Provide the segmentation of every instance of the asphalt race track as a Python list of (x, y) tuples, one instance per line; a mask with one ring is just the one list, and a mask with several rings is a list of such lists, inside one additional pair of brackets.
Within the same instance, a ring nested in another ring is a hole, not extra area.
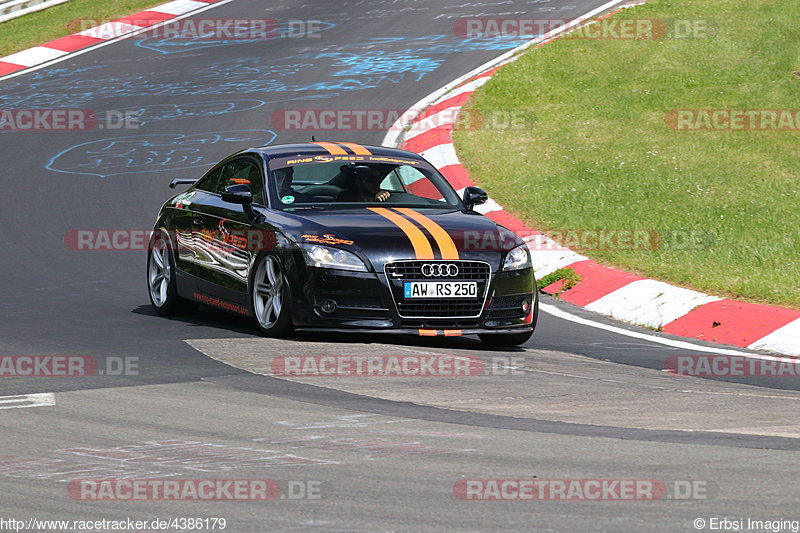
[[(672, 376), (661, 370), (670, 356), (709, 353), (724, 347), (691, 341), (696, 348), (675, 346), (670, 336), (617, 323), (545, 297), (541, 301), (573, 315), (649, 337), (629, 336), (542, 313), (538, 331), (524, 349), (491, 352), (473, 338), (428, 339), (387, 336), (305, 335), (285, 341), (260, 338), (253, 324), (208, 308), (191, 317), (163, 319), (150, 310), (145, 281), (145, 251), (75, 251), (69, 236), (82, 229), (148, 230), (175, 177), (197, 177), (217, 159), (246, 146), (310, 139), (311, 132), (283, 130), (272, 119), (274, 111), (292, 109), (406, 109), (431, 92), (523, 41), (469, 41), (453, 35), (453, 21), (465, 17), (575, 18), (606, 2), (581, 0), (279, 1), (233, 0), (196, 17), (322, 21), (316, 37), (196, 42), (161, 39), (126, 39), (46, 68), (0, 82), (0, 108), (65, 108), (138, 113), (139, 129), (0, 133), (2, 200), (0, 242), (3, 256), (0, 298), (0, 355), (82, 355), (97, 358), (105, 372), (86, 377), (2, 378), (0, 396), (54, 393), (55, 405), (8, 409), (0, 397), (0, 518), (71, 520), (225, 517), (229, 532), (697, 531), (697, 518), (761, 519), (800, 519), (795, 503), (800, 484), (790, 473), (800, 449), (797, 379), (711, 380)], [(466, 378), (284, 378), (269, 374), (275, 356), (324, 355), (456, 355), (512, 362), (515, 372)], [(68, 488), (70, 479), (122, 477), (134, 479), (269, 479), (277, 481), (286, 497), (272, 501), (188, 502), (80, 501)], [(461, 480), (533, 478), (544, 480), (655, 480), (667, 491), (656, 501), (466, 501), (454, 489)], [(334, 139), (379, 144), (386, 131), (333, 132)], [(126, 373), (107, 371), (118, 361), (136, 362)], [(288, 497), (300, 485), (319, 497)]]

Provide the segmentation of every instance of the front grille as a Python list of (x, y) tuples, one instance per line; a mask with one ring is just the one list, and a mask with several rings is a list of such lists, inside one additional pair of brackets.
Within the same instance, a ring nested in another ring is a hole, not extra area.
[(433, 299), (422, 302), (397, 302), (398, 311), (401, 316), (410, 317), (467, 317), (479, 315), (482, 309), (483, 301), (482, 299)]
[[(466, 261), (403, 261), (399, 262), (390, 263), (386, 265), (386, 275), (393, 279), (426, 281), (447, 281), (451, 280), (466, 281), (479, 281), (488, 279), (490, 272), (490, 268), (487, 263)], [(458, 275), (452, 278), (446, 277), (441, 278), (425, 277), (422, 273), (422, 267), (425, 263), (444, 264), (454, 264), (459, 267), (459, 271)]]
[(424, 319), (403, 319), (401, 322), (402, 327), (414, 329), (466, 329), (479, 327), (480, 323), (480, 319), (457, 319), (428, 318)]
[[(488, 263), (473, 261), (441, 261), (401, 261), (386, 264), (385, 270), (399, 315), (403, 318), (473, 318), (481, 315), (491, 274), (491, 269)], [(405, 298), (403, 292), (403, 284), (408, 281), (476, 281), (478, 285), (478, 298), (459, 298), (415, 299)], [(422, 266), (427, 263), (432, 264), (456, 264), (459, 270), (458, 275), (451, 277), (427, 277), (422, 274)]]

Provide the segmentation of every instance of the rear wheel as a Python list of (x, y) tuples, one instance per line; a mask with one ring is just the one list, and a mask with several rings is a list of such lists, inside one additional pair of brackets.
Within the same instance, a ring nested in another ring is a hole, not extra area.
[(147, 269), (148, 291), (152, 307), (160, 315), (165, 316), (191, 312), (198, 308), (196, 304), (180, 297), (177, 292), (174, 262), (171, 243), (163, 233), (158, 233), (152, 240), (149, 248)]
[(277, 257), (270, 255), (264, 255), (257, 261), (251, 283), (251, 308), (261, 332), (266, 336), (277, 337), (289, 335), (293, 331), (290, 315), (289, 304), (289, 286), (283, 274), (283, 270)]

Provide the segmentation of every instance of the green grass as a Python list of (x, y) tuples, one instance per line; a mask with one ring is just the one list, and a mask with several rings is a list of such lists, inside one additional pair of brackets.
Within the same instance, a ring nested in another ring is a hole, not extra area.
[(88, 28), (81, 26), (81, 20), (97, 20), (102, 23), (123, 17), (164, 3), (168, 0), (155, 1), (151, 0), (74, 0), (5, 22), (0, 24), (0, 57), (8, 55)]
[(677, 109), (800, 109), (800, 3), (781, 0), (656, 0), (622, 12), (614, 17), (660, 19), (711, 19), (718, 30), (714, 38), (645, 40), (594, 40), (560, 39), (528, 53), (505, 68), (475, 94), (466, 107), (486, 115), (495, 110), (512, 110), (534, 118), (528, 126), (518, 130), (456, 129), (455, 140), (460, 157), (476, 182), (488, 189), (496, 200), (534, 227), (557, 229), (655, 229), (672, 236), (694, 231), (702, 238), (685, 247), (672, 238), (656, 250), (601, 250), (582, 253), (604, 263), (705, 292), (752, 301), (800, 308), (800, 131), (679, 131), (665, 126), (665, 112)]
[(558, 281), (564, 280), (558, 291), (554, 296), (557, 296), (561, 293), (567, 291), (576, 285), (582, 279), (572, 268), (562, 268), (544, 276), (538, 280), (538, 286), (542, 288), (546, 287)]

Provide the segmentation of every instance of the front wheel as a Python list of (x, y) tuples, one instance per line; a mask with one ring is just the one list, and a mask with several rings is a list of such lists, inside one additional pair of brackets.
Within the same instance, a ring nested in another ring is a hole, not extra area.
[(257, 261), (251, 284), (251, 308), (259, 328), (264, 335), (272, 337), (280, 337), (288, 335), (293, 331), (288, 303), (289, 287), (278, 259), (272, 255), (264, 255)]
[(149, 294), (151, 305), (158, 314), (164, 316), (191, 312), (195, 310), (197, 305), (180, 297), (177, 290), (174, 261), (170, 241), (160, 232), (151, 242), (148, 255), (147, 273)]

